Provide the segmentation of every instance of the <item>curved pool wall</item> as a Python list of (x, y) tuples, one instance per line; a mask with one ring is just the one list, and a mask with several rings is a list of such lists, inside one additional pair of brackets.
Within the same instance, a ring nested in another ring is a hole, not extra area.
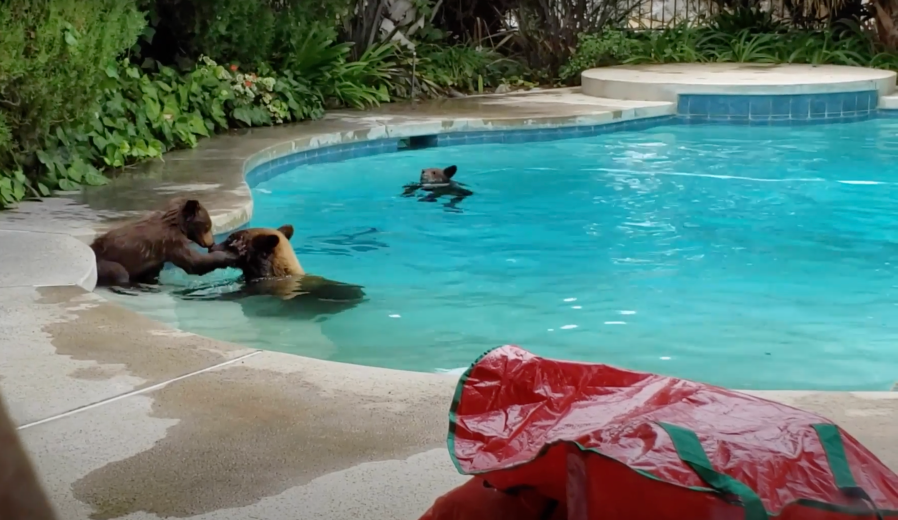
[(474, 144), (523, 143), (587, 137), (616, 132), (641, 130), (664, 124), (701, 124), (705, 123), (751, 125), (800, 125), (842, 123), (866, 120), (872, 117), (898, 117), (898, 109), (878, 109), (879, 92), (874, 89), (854, 92), (766, 95), (681, 94), (676, 105), (676, 114), (594, 124), (574, 124), (562, 126), (543, 126), (510, 130), (502, 128), (472, 131), (451, 131), (440, 133), (410, 133), (404, 137), (378, 137), (368, 140), (352, 136), (350, 142), (340, 142), (341, 135), (333, 134), (300, 150), (280, 146), (261, 152), (246, 162), (245, 169), (246, 182), (251, 188), (302, 165), (342, 161), (349, 159), (429, 147)]

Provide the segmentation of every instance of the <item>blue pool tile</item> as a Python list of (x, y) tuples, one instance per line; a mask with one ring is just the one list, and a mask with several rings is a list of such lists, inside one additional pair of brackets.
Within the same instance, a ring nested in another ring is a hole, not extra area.
[(793, 119), (807, 119), (810, 114), (810, 96), (804, 95), (791, 96), (790, 106), (791, 104), (791, 110), (790, 114)]
[(708, 96), (693, 96), (689, 101), (689, 110), (686, 114), (699, 114), (704, 115), (709, 114), (709, 103)]
[(871, 110), (871, 103), (870, 105), (871, 97), (870, 92), (859, 92), (857, 95), (857, 112), (865, 112)]
[(826, 107), (826, 113), (827, 117), (841, 117), (843, 109), (843, 101), (844, 97), (841, 93), (839, 94), (831, 95), (824, 98), (825, 103)]
[(784, 95), (777, 95), (775, 96), (771, 96), (771, 110), (770, 112), (771, 116), (784, 116), (789, 117), (791, 113), (791, 101), (794, 96)]
[(843, 93), (843, 104), (842, 109), (843, 113), (852, 113), (857, 112), (858, 108), (857, 97), (858, 99), (858, 93), (855, 92)]
[(320, 150), (316, 155), (307, 156), (306, 160), (306, 164), (319, 164), (330, 161), (329, 154), (322, 153)]
[(750, 99), (744, 96), (732, 96), (725, 100), (729, 107), (727, 114), (733, 117), (738, 117), (745, 118), (749, 116), (750, 110)]
[(819, 97), (812, 97), (810, 101), (810, 118), (819, 117), (824, 117), (826, 113), (827, 103), (825, 98)]
[(750, 99), (750, 114), (754, 120), (754, 118), (768, 118), (772, 113), (772, 96), (743, 96)]
[(728, 116), (729, 114), (730, 106), (727, 100), (722, 96), (709, 96), (708, 103), (708, 114), (712, 116)]

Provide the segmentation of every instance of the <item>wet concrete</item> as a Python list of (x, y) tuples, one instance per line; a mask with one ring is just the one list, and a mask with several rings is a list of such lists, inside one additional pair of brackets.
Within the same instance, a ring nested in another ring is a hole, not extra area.
[[(204, 373), (153, 392), (152, 416), (179, 420), (152, 448), (94, 471), (72, 485), (75, 498), (94, 507), (93, 519), (107, 520), (143, 510), (161, 517), (188, 517), (223, 509), (248, 506), (326, 474), (368, 461), (405, 458), (418, 452), (443, 446), (448, 406), (444, 397), (420, 395), (397, 409), (383, 399), (345, 389), (330, 391), (294, 374), (242, 367)], [(210, 486), (208, 480), (214, 474), (215, 486)]]
[(212, 366), (254, 350), (215, 341), (194, 334), (170, 330), (151, 320), (94, 295), (87, 296), (77, 288), (43, 288), (38, 291), (40, 295), (39, 304), (53, 304), (70, 317), (70, 321), (48, 323), (41, 329), (52, 338), (51, 343), (58, 355), (68, 356), (72, 360), (90, 361), (98, 365), (79, 368), (68, 375), (76, 378), (101, 380), (104, 373), (108, 379), (125, 374), (145, 380), (131, 389), (137, 389), (174, 378), (202, 368)]

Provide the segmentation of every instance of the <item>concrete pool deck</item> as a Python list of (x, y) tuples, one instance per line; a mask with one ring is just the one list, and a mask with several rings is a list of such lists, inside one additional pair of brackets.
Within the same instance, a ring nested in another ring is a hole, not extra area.
[[(102, 188), (22, 205), (18, 210), (0, 213), (4, 246), (0, 261), (0, 389), (61, 520), (166, 518), (231, 519), (322, 519), (415, 520), (436, 496), (465, 480), (454, 471), (446, 452), (447, 414), (456, 378), (437, 374), (411, 373), (349, 365), (250, 349), (176, 330), (106, 301), (101, 292), (92, 293), (92, 262), (83, 260), (90, 237), (112, 224), (154, 208), (175, 194), (197, 196), (214, 212), (218, 233), (238, 227), (251, 217), (252, 200), (243, 175), (248, 164), (283, 155), (312, 143), (459, 130), (605, 122), (673, 114), (673, 103), (595, 99), (570, 89), (386, 107), (369, 113), (337, 112), (318, 122), (241, 132), (203, 141), (197, 149), (168, 154), (165, 161), (134, 168)], [(754, 392), (828, 416), (857, 437), (891, 467), (898, 470), (898, 450), (893, 439), (898, 428), (898, 393)]]

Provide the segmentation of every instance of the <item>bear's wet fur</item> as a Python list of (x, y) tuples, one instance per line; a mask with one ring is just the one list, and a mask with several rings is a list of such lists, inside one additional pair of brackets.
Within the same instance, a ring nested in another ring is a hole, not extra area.
[[(251, 228), (234, 232), (209, 251), (216, 252), (226, 252), (238, 258), (233, 266), (242, 270), (244, 284), (240, 291), (226, 295), (224, 299), (235, 299), (251, 296), (274, 296), (282, 300), (290, 300), (299, 305), (306, 314), (330, 314), (353, 307), (365, 299), (365, 293), (361, 286), (339, 282), (305, 273), (290, 243), (294, 230), (290, 224), (276, 228)], [(298, 308), (291, 305), (283, 308), (285, 313), (296, 313)]]
[(127, 287), (139, 284), (155, 284), (166, 262), (171, 263), (190, 274), (202, 275), (217, 269), (233, 266), (237, 256), (224, 251), (205, 253), (198, 251), (192, 247), (193, 242), (207, 249), (214, 245), (211, 218), (208, 212), (196, 199), (176, 198), (169, 201), (164, 209), (149, 214), (138, 220), (118, 226), (97, 237), (90, 245), (97, 259), (98, 285)]
[(473, 192), (464, 187), (465, 185), (456, 181), (452, 180), (457, 171), (457, 166), (453, 165), (445, 168), (428, 168), (421, 170), (419, 182), (406, 185), (402, 194), (403, 197), (410, 197), (416, 194), (419, 190), (426, 193), (417, 200), (424, 202), (434, 202), (444, 195), (451, 199), (444, 205), (448, 208), (455, 209), (457, 204), (469, 196), (473, 195)]

